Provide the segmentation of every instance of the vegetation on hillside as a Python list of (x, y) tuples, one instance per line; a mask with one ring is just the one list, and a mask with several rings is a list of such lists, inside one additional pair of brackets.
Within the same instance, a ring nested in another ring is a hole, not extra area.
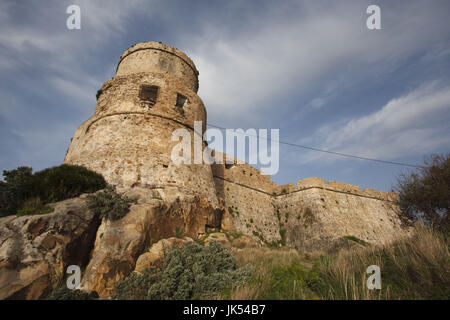
[(159, 273), (152, 269), (146, 269), (141, 274), (133, 273), (116, 285), (113, 299), (150, 299), (154, 300), (185, 299), (193, 299), (212, 298), (222, 291), (245, 282), (250, 277), (250, 271), (247, 267), (237, 268), (235, 259), (229, 251), (213, 241), (204, 247), (194, 242), (187, 242), (184, 248), (170, 251), (167, 255), (162, 269)]
[(45, 205), (47, 204), (79, 196), (83, 193), (91, 193), (106, 187), (106, 182), (100, 174), (80, 166), (63, 164), (63, 165), (46, 169), (32, 174), (32, 168), (28, 167), (19, 167), (16, 169), (8, 171), (3, 171), (4, 181), (0, 181), (0, 217), (15, 214), (38, 214), (51, 212), (51, 208)]
[(108, 220), (117, 220), (123, 218), (129, 211), (130, 205), (138, 200), (134, 198), (129, 198), (122, 195), (116, 192), (116, 186), (108, 185), (105, 189), (95, 194), (89, 195), (87, 198), (87, 204), (89, 208), (93, 213), (101, 218), (104, 218)]
[(68, 289), (66, 285), (64, 285), (54, 290), (47, 296), (46, 300), (94, 300), (99, 298), (98, 293), (95, 291), (88, 292), (77, 289)]
[(425, 162), (424, 166), (414, 171), (402, 174), (399, 177), (396, 189), (399, 193), (399, 202), (403, 210), (404, 218), (416, 220), (420, 218), (433, 227), (448, 232), (450, 229), (450, 218), (449, 214), (450, 206), (450, 154), (445, 155), (435, 155)]
[[(222, 296), (222, 298), (237, 299), (395, 299), (450, 299), (450, 272), (448, 268), (450, 264), (449, 239), (441, 233), (423, 225), (417, 224), (412, 238), (399, 241), (393, 244), (380, 247), (368, 246), (344, 250), (332, 255), (326, 255), (319, 253), (300, 254), (294, 250), (261, 248), (248, 248), (233, 252), (237, 259), (239, 265), (244, 265), (249, 263), (255, 267), (252, 279), (243, 286), (236, 286), (229, 295)], [(369, 290), (366, 286), (367, 277), (366, 270), (369, 265), (378, 265), (381, 270), (381, 276), (382, 286), (381, 290)]]

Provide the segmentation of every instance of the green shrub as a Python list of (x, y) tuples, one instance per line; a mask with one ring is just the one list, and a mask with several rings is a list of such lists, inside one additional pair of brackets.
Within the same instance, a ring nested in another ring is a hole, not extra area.
[(98, 295), (96, 291), (87, 292), (77, 289), (69, 289), (65, 286), (61, 286), (55, 290), (47, 296), (46, 300), (93, 300), (98, 299)]
[(96, 100), (98, 100), (100, 96), (103, 92), (102, 89), (99, 89), (96, 94)]
[(4, 181), (6, 182), (0, 181), (0, 217), (15, 214), (18, 209), (22, 206), (23, 201), (27, 198), (31, 196), (31, 188), (32, 168), (28, 167), (17, 167), (19, 168), (9, 171), (3, 171)]
[(101, 189), (105, 188), (107, 184), (102, 175), (81, 166), (63, 164), (63, 165), (46, 169), (34, 174), (32, 178), (32, 191), (34, 196), (38, 196), (45, 203), (60, 201), (65, 199), (77, 197), (83, 193), (91, 193)]
[(51, 168), (32, 174), (32, 168), (28, 167), (19, 167), (13, 170), (2, 172), (5, 178), (4, 182), (0, 181), (0, 216), (12, 215), (18, 213), (21, 215), (47, 213), (52, 211), (45, 204), (79, 196), (80, 194), (94, 192), (105, 187), (106, 183), (103, 177), (99, 174), (80, 166), (67, 165), (65, 164), (60, 166)]
[(53, 212), (53, 208), (47, 205), (44, 205), (40, 199), (38, 198), (30, 198), (25, 201), (21, 209), (18, 210), (17, 213), (18, 216), (31, 215), (45, 214)]
[(108, 185), (105, 190), (99, 192), (95, 194), (87, 196), (87, 204), (90, 210), (92, 210), (94, 214), (101, 218), (105, 218), (108, 220), (117, 220), (123, 218), (129, 211), (131, 204), (136, 202), (137, 199), (125, 197), (122, 195), (117, 193), (115, 186)]
[(155, 300), (184, 299), (206, 299), (216, 297), (219, 293), (247, 280), (250, 276), (250, 269), (246, 268), (237, 268), (235, 258), (229, 253), (228, 249), (222, 248), (218, 243), (211, 241), (208, 245), (204, 247), (194, 242), (187, 242), (184, 248), (171, 251), (167, 254), (162, 271), (157, 273), (152, 269), (147, 269), (141, 274), (134, 273), (116, 285), (113, 299), (150, 299)]
[(296, 261), (291, 264), (286, 266), (281, 265), (275, 266), (268, 272), (267, 280), (265, 290), (261, 292), (257, 299), (264, 300), (290, 300), (311, 299), (316, 296), (308, 286), (311, 280), (308, 275), (309, 273), (306, 268)]
[(131, 273), (128, 277), (118, 282), (115, 287), (114, 292), (111, 297), (112, 299), (117, 300), (146, 300), (148, 295), (148, 291), (152, 285), (156, 283), (158, 279), (154, 269), (148, 269), (143, 270), (141, 274), (135, 272)]

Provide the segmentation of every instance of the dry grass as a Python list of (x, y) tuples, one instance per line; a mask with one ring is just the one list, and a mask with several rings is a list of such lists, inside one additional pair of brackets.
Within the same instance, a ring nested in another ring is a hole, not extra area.
[[(254, 278), (244, 286), (233, 288), (230, 294), (220, 298), (249, 300), (254, 299), (337, 299), (341, 300), (402, 299), (450, 299), (450, 257), (448, 241), (444, 236), (418, 223), (412, 237), (393, 244), (379, 247), (372, 246), (364, 247), (357, 247), (331, 255), (325, 256), (320, 252), (305, 254), (299, 254), (296, 250), (283, 249), (253, 248), (233, 249), (232, 253), (240, 266), (251, 264), (254, 269)], [(382, 290), (368, 290), (366, 286), (367, 277), (366, 270), (369, 265), (376, 265), (381, 268)]]
[[(412, 299), (443, 298), (447, 294), (450, 287), (450, 275), (448, 269), (450, 265), (450, 257), (448, 243), (441, 234), (437, 233), (421, 224), (418, 224), (412, 237), (391, 245), (380, 247), (359, 248), (349, 251), (340, 252), (337, 256), (327, 258), (319, 264), (320, 272), (330, 285), (327, 293), (322, 292), (327, 299)], [(366, 285), (367, 274), (365, 269), (370, 265), (377, 265), (381, 268), (382, 290), (367, 290)]]
[(302, 279), (313, 264), (307, 259), (313, 259), (312, 254), (307, 257), (300, 254), (295, 250), (286, 248), (277, 249), (263, 248), (252, 248), (232, 249), (232, 254), (236, 258), (238, 266), (252, 265), (254, 277), (252, 281), (242, 286), (235, 287), (228, 296), (220, 296), (221, 299), (243, 300), (284, 298), (285, 299), (306, 299), (310, 298), (311, 293), (304, 287)]

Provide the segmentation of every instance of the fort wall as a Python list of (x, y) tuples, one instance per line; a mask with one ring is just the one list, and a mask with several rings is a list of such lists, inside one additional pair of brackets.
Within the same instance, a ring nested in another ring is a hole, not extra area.
[(238, 164), (232, 165), (213, 165), (213, 174), (216, 185), (218, 196), (224, 199), (225, 206), (232, 212), (233, 222), (237, 230), (247, 235), (255, 237), (268, 244), (276, 243), (309, 250), (331, 247), (334, 241), (347, 237), (355, 237), (366, 242), (379, 244), (388, 243), (406, 234), (398, 215), (399, 209), (397, 202), (397, 194), (367, 189), (363, 190), (358, 186), (332, 181), (327, 182), (319, 178), (310, 178), (299, 180), (296, 185), (288, 184), (279, 186), (270, 180), (269, 176), (261, 174), (259, 170), (246, 164)]
[[(198, 72), (193, 62), (181, 51), (157, 42), (145, 42), (133, 46), (121, 56), (115, 77), (105, 82), (98, 93), (97, 105), (93, 116), (77, 128), (64, 162), (84, 166), (102, 174), (109, 183), (125, 188), (141, 187), (156, 190), (155, 194), (163, 200), (177, 199), (185, 195), (195, 195), (207, 200), (215, 207), (228, 213), (233, 227), (238, 231), (258, 239), (263, 243), (282, 245), (311, 249), (324, 247), (344, 237), (355, 237), (371, 243), (387, 243), (405, 233), (398, 216), (397, 195), (343, 183), (315, 178), (300, 179), (296, 184), (278, 185), (257, 169), (234, 159), (233, 163), (225, 163), (224, 154), (216, 153), (223, 159), (222, 164), (175, 164), (171, 158), (172, 150), (180, 141), (172, 141), (172, 132), (178, 129), (187, 129), (193, 142), (195, 135), (201, 138), (204, 132), (194, 132), (194, 121), (202, 121), (205, 131), (207, 116), (205, 106), (197, 94), (198, 86)], [(194, 151), (191, 143), (191, 163), (194, 163)]]

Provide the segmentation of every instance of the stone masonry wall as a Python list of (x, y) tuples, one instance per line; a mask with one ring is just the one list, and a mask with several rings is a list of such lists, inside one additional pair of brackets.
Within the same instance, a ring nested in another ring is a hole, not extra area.
[(297, 181), (297, 187), (292, 184), (279, 186), (271, 181), (269, 177), (261, 174), (258, 170), (246, 164), (235, 164), (227, 169), (225, 165), (214, 165), (213, 172), (218, 196), (223, 198), (227, 208), (233, 212), (233, 222), (236, 229), (245, 234), (259, 239), (268, 244), (280, 244), (310, 250), (326, 248), (330, 248), (335, 241), (347, 237), (355, 237), (368, 243), (383, 244), (391, 242), (408, 234), (407, 230), (403, 227), (398, 215), (399, 208), (396, 202), (397, 197), (396, 193), (389, 193), (368, 189), (362, 191), (360, 187), (332, 181), (327, 183), (323, 180), (318, 178), (309, 178)]
[[(174, 51), (177, 55), (163, 51), (161, 46), (158, 50), (148, 50), (150, 57), (143, 55), (146, 49), (124, 54), (118, 69), (118, 75), (108, 81), (102, 86), (94, 115), (77, 129), (65, 158), (65, 163), (81, 165), (101, 173), (109, 183), (124, 187), (136, 186), (159, 189), (161, 197), (179, 192), (199, 195), (217, 206), (217, 199), (210, 165), (205, 164), (186, 164), (176, 165), (171, 159), (172, 148), (180, 142), (171, 140), (172, 132), (177, 129), (187, 129), (194, 141), (194, 121), (202, 121), (204, 131), (206, 127), (206, 111), (202, 101), (196, 94), (197, 78), (194, 67), (187, 63), (186, 56), (181, 61), (180, 54)], [(151, 85), (159, 87), (156, 103), (152, 106), (141, 104), (139, 92), (142, 85)], [(182, 109), (175, 107), (178, 93), (188, 99)], [(151, 55), (155, 51), (160, 59), (155, 61)], [(193, 163), (194, 152), (191, 148), (191, 163)]]
[[(181, 51), (157, 42), (146, 42), (132, 46), (121, 56), (115, 77), (105, 82), (100, 91), (94, 115), (78, 128), (69, 148), (64, 162), (81, 165), (101, 173), (108, 182), (125, 189), (136, 187), (151, 189), (155, 197), (170, 202), (183, 195), (199, 196), (218, 208), (222, 205), (227, 209), (223, 221), (230, 221), (234, 228), (265, 243), (310, 248), (322, 247), (342, 237), (352, 236), (371, 243), (386, 243), (406, 234), (398, 217), (397, 195), (369, 189), (362, 191), (360, 187), (316, 178), (310, 178), (298, 181), (296, 186), (290, 184), (279, 186), (258, 170), (247, 164), (241, 164), (235, 159), (233, 164), (173, 164), (170, 154), (178, 141), (171, 141), (172, 132), (177, 129), (188, 129), (192, 143), (194, 135), (201, 136), (203, 132), (194, 133), (194, 121), (202, 121), (205, 131), (207, 116), (205, 106), (196, 93), (198, 89), (198, 72), (193, 62)], [(158, 86), (157, 100), (148, 104), (141, 102), (140, 92), (142, 85)], [(181, 109), (175, 107), (178, 93), (188, 100)], [(191, 163), (193, 163), (194, 152), (191, 148)]]

